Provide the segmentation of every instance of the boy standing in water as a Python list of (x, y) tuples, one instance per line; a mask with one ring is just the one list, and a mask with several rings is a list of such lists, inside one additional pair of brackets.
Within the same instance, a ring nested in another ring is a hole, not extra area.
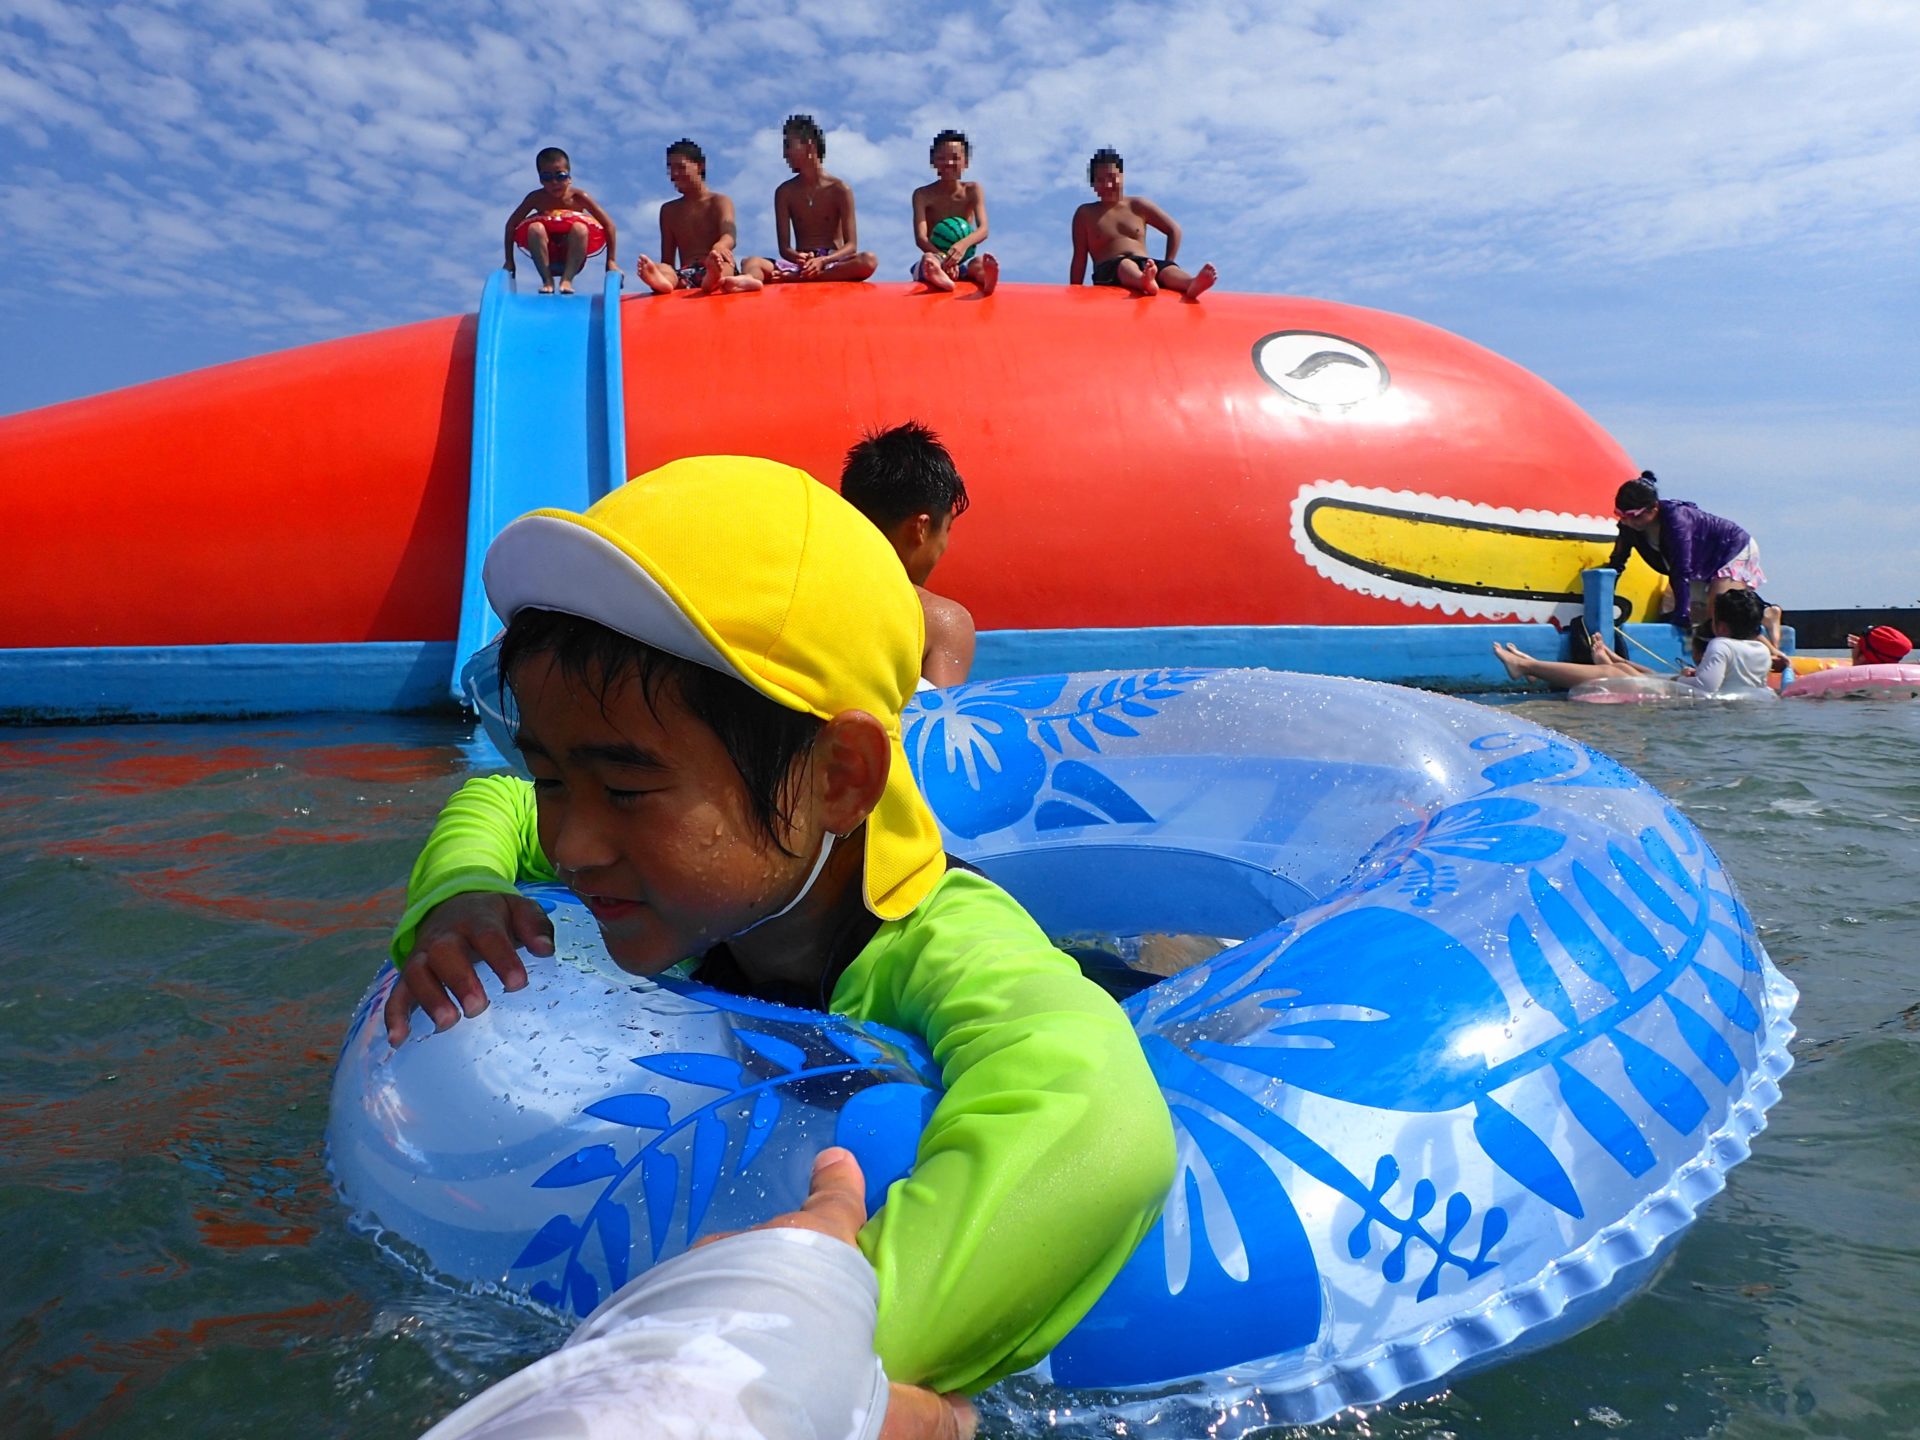
[(727, 195), (709, 190), (706, 180), (707, 161), (700, 146), (685, 137), (666, 147), (668, 179), (680, 197), (663, 205), (660, 214), (662, 260), (655, 261), (643, 253), (636, 260), (635, 274), (657, 294), (680, 289), (699, 290), (705, 293), (757, 291), (761, 281), (738, 273), (735, 255), (737, 231), (733, 201)]
[[(1175, 263), (1182, 236), (1181, 228), (1164, 210), (1147, 200), (1125, 195), (1123, 158), (1113, 149), (1102, 147), (1091, 158), (1087, 177), (1098, 198), (1077, 208), (1072, 223), (1073, 252), (1069, 284), (1082, 285), (1089, 257), (1093, 260), (1092, 285), (1123, 287), (1143, 295), (1156, 295), (1161, 287), (1183, 293), (1183, 300), (1193, 304), (1217, 281), (1217, 271), (1209, 262), (1192, 274)], [(1165, 258), (1157, 263), (1148, 257), (1145, 236), (1149, 226), (1167, 235)]]
[(841, 495), (880, 529), (900, 558), (921, 602), (925, 623), (925, 643), (921, 664), (922, 681), (935, 688), (956, 685), (967, 680), (975, 650), (977, 628), (965, 607), (926, 588), (934, 567), (946, 552), (954, 522), (970, 504), (963, 479), (934, 431), (915, 421), (866, 435), (847, 452), (841, 477)]
[(945, 1082), (913, 1164), (857, 1238), (878, 1279), (877, 1350), (891, 1380), (944, 1392), (976, 1389), (1042, 1359), (1089, 1310), (1153, 1222), (1174, 1172), (1171, 1120), (1127, 1015), (1056, 948), (1013, 898), (976, 872), (948, 864), (938, 826), (909, 769), (900, 724), (924, 650), (922, 612), (899, 559), (870, 521), (805, 473), (762, 459), (696, 456), (636, 478), (580, 514), (543, 509), (512, 522), (491, 545), (484, 572), (489, 602), (507, 623), (497, 662), (517, 707), (517, 747), (534, 781), (496, 775), (469, 781), (447, 804), (414, 870), (392, 953), (402, 972), (383, 1013), (392, 1043), (407, 1043), (409, 1010), (417, 1002), (442, 1029), (487, 1007), (475, 964), (491, 965), (509, 990), (527, 984), (516, 947), (551, 956), (551, 929), (516, 879), (560, 879), (594, 915), (613, 961), (647, 977), (691, 961), (695, 979), (734, 993), (830, 1010), (924, 1036)]
[(505, 228), (505, 268), (510, 275), (516, 273), (514, 250), (516, 244), (527, 251), (542, 281), (539, 294), (554, 293), (554, 250), (558, 249), (561, 263), (560, 294), (573, 294), (572, 282), (590, 255), (605, 249), (606, 269), (617, 272), (615, 257), (617, 234), (614, 222), (588, 194), (572, 184), (569, 155), (557, 147), (547, 147), (538, 152), (535, 164), (541, 187), (528, 193), (510, 215)]
[(976, 253), (989, 234), (983, 186), (962, 177), (970, 159), (970, 141), (958, 130), (943, 130), (934, 137), (929, 159), (939, 178), (914, 190), (912, 202), (916, 243), (924, 254), (914, 269), (914, 278), (935, 290), (953, 291), (957, 279), (977, 284), (982, 295), (991, 294), (998, 280), (999, 264), (993, 255)]
[(854, 195), (849, 184), (824, 172), (825, 136), (811, 115), (797, 113), (787, 118), (782, 130), (784, 158), (796, 174), (775, 189), (775, 220), (780, 256), (775, 261), (755, 256), (743, 265), (742, 271), (764, 281), (857, 281), (869, 278), (877, 267), (877, 257), (858, 248)]

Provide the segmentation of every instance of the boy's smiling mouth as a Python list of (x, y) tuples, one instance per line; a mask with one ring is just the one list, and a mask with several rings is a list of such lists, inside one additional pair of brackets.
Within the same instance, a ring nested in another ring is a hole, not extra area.
[(599, 922), (603, 924), (629, 918), (646, 908), (643, 901), (592, 893), (580, 893), (580, 899)]

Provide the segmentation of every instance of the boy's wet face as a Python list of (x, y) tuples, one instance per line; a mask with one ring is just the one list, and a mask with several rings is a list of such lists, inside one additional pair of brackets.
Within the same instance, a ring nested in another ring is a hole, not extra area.
[(520, 745), (534, 778), (540, 843), (548, 858), (595, 915), (611, 957), (626, 971), (650, 976), (699, 955), (784, 905), (803, 882), (819, 840), (817, 825), (784, 839), (800, 856), (787, 855), (770, 841), (752, 814), (744, 781), (715, 733), (688, 713), (668, 686), (650, 707), (636, 678), (629, 675), (604, 688), (602, 696), (564, 675), (550, 655), (534, 654), (517, 665), (510, 679), (521, 717)]
[(667, 159), (667, 175), (670, 183), (682, 196), (697, 192), (705, 180), (699, 163), (684, 155), (673, 155)]
[(539, 165), (538, 173), (543, 189), (550, 194), (564, 194), (570, 184), (570, 162), (563, 158), (550, 160)]
[(1108, 200), (1118, 197), (1122, 186), (1122, 173), (1118, 166), (1103, 162), (1092, 167), (1091, 180), (1092, 187), (1101, 199)]
[(942, 179), (958, 179), (967, 167), (967, 159), (964, 146), (959, 141), (947, 141), (934, 148), (931, 161), (933, 167)]

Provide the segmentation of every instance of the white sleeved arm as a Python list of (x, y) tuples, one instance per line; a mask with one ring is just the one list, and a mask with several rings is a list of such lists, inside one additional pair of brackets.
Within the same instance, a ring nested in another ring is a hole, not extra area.
[(1725, 642), (1717, 638), (1709, 642), (1694, 675), (1690, 677), (1683, 677), (1679, 682), (1705, 694), (1716, 694), (1725, 682), (1729, 659), (1728, 648)]
[(423, 1440), (619, 1440), (639, 1434), (666, 1440), (876, 1440), (884, 1420), (889, 1384), (872, 1347), (878, 1297), (874, 1272), (857, 1248), (806, 1230), (776, 1229), (743, 1233), (681, 1255), (627, 1284), (584, 1321), (558, 1351), (485, 1390), (428, 1432)]

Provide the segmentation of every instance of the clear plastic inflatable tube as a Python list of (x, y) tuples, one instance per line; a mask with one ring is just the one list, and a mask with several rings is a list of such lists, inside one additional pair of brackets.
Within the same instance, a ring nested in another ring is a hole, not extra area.
[(1920, 699), (1920, 664), (1894, 663), (1868, 665), (1836, 666), (1794, 679), (1784, 692), (1786, 698), (1800, 699), (1845, 698)]
[[(1174, 1118), (1180, 1166), (1162, 1216), (1109, 1291), (1043, 1366), (992, 1391), (983, 1408), (1045, 1414), (1065, 1434), (1236, 1434), (1419, 1392), (1561, 1338), (1624, 1302), (1747, 1151), (1788, 1067), (1795, 988), (1771, 964), (1720, 860), (1672, 804), (1604, 755), (1504, 711), (1370, 683), (1257, 672), (1161, 671), (992, 681), (919, 696), (907, 717), (907, 749), (953, 852), (997, 878), (1060, 938), (1170, 934), (1250, 937), (1125, 1001)], [(917, 1041), (875, 1027), (613, 971), (583, 909), (550, 888), (559, 955), (478, 1018), (389, 1050), (377, 1014), (393, 975), (382, 974), (357, 1012), (337, 1070), (328, 1140), (334, 1173), (358, 1223), (411, 1247), (439, 1272), (582, 1314), (628, 1276), (706, 1233), (746, 1224), (798, 1203), (814, 1151), (837, 1141), (860, 1154), (876, 1201), (909, 1166), (937, 1075)]]
[(1741, 702), (1767, 702), (1778, 698), (1775, 691), (1765, 686), (1726, 686), (1714, 691), (1705, 691), (1676, 679), (1659, 676), (1620, 675), (1597, 678), (1572, 687), (1567, 693), (1569, 699), (1577, 702), (1603, 704), (1717, 704)]

